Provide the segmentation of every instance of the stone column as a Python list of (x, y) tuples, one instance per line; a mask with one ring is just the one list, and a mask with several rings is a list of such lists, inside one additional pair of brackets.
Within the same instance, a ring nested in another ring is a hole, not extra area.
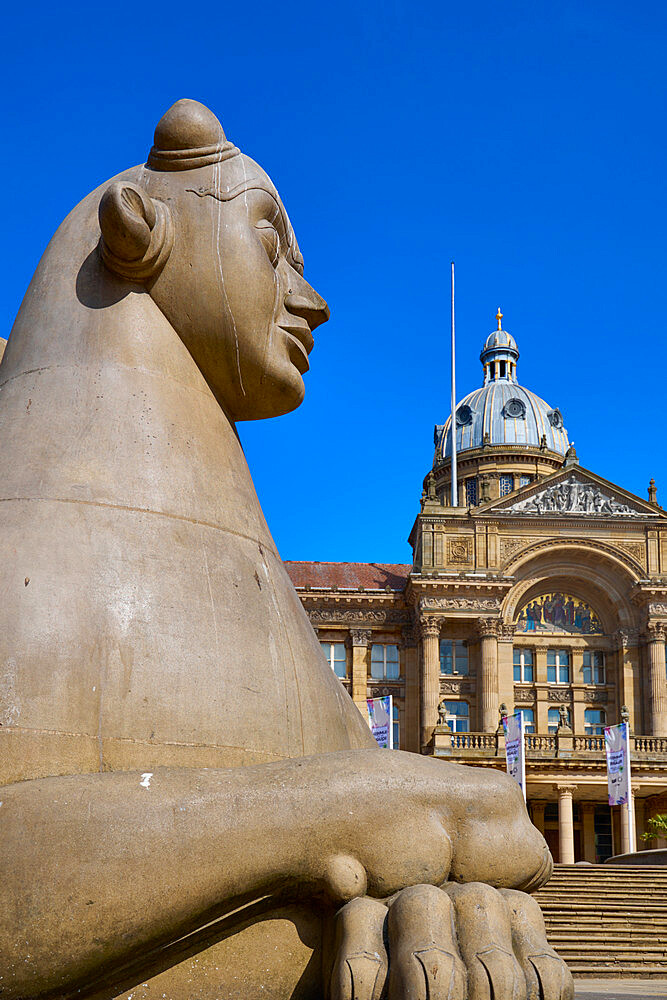
[(422, 644), (421, 699), (421, 744), (422, 748), (431, 742), (434, 729), (438, 722), (438, 708), (440, 697), (440, 670), (439, 641), (441, 622), (439, 618), (425, 618), (420, 621)]
[(658, 736), (667, 736), (667, 688), (665, 646), (665, 628), (662, 622), (649, 622), (646, 628), (649, 665), (649, 694), (651, 718), (651, 735)]
[(367, 706), (368, 660), (368, 649), (371, 639), (372, 633), (370, 629), (351, 629), (350, 634), (353, 648), (352, 679), (351, 692), (353, 700), (363, 715), (365, 720), (367, 716)]
[(481, 655), (481, 672), (478, 699), (480, 728), (483, 733), (494, 733), (497, 727), (499, 698), (498, 685), (498, 636), (500, 625), (499, 619), (483, 618), (476, 622), (477, 633), (480, 639)]
[(592, 802), (581, 802), (579, 806), (582, 825), (582, 848), (583, 860), (595, 863), (596, 858), (594, 818), (595, 812), (595, 804)]
[(560, 863), (573, 864), (575, 860), (574, 853), (573, 797), (573, 792), (577, 786), (569, 784), (560, 784), (554, 786), (558, 794), (559, 843)]
[(539, 832), (543, 835), (545, 830), (544, 823), (545, 808), (546, 804), (544, 801), (534, 801), (531, 802), (531, 817), (533, 825), (537, 828)]

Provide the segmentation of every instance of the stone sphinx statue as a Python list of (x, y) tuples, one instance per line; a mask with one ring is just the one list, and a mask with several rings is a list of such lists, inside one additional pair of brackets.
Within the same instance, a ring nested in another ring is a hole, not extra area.
[(182, 100), (160, 119), (147, 164), (127, 170), (86, 197), (62, 223), (44, 254), (21, 307), (0, 368), (0, 535), (3, 545), (3, 596), (0, 605), (0, 997), (191, 1000), (441, 998), (572, 998), (572, 978), (547, 943), (538, 906), (527, 893), (548, 879), (552, 863), (545, 843), (530, 823), (518, 788), (502, 774), (375, 748), (367, 726), (324, 659), (266, 526), (236, 430), (236, 421), (283, 414), (301, 403), (315, 328), (329, 317), (326, 304), (304, 279), (302, 256), (280, 198), (265, 172), (227, 140), (215, 115), (195, 101)]

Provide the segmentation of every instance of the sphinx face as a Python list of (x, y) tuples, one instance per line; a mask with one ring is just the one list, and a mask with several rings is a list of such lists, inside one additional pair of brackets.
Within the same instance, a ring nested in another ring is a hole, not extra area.
[(292, 228), (274, 185), (260, 167), (241, 153), (224, 162), (178, 174), (144, 171), (148, 192), (168, 205), (174, 226), (174, 244), (168, 261), (150, 290), (153, 298), (180, 335), (223, 409), (232, 420), (255, 419), (287, 413), (300, 404), (305, 394), (303, 376), (309, 367), (308, 356), (314, 344), (312, 331), (329, 317), (328, 306), (303, 277), (303, 260)]

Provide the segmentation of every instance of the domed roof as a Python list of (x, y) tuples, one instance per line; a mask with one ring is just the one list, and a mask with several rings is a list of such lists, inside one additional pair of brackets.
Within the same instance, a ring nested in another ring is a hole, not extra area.
[[(456, 433), (457, 453), (488, 446), (536, 447), (544, 446), (550, 451), (565, 455), (569, 446), (568, 434), (564, 427), (562, 414), (534, 393), (518, 384), (516, 377), (516, 362), (520, 354), (514, 338), (501, 328), (502, 314), (497, 310), (498, 329), (487, 337), (480, 356), (484, 369), (484, 385), (473, 391), (456, 405)], [(434, 468), (451, 456), (450, 417), (444, 425), (436, 426)]]
[(496, 351), (501, 348), (509, 353), (515, 354), (518, 360), (519, 352), (516, 343), (512, 335), (502, 329), (498, 329), (489, 334), (484, 344), (482, 351), (482, 356), (487, 352), (491, 350)]

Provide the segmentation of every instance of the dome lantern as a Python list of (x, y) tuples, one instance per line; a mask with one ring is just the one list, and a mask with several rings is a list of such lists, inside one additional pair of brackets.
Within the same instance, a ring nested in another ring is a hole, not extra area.
[(483, 385), (502, 379), (517, 383), (516, 366), (519, 356), (518, 348), (515, 339), (507, 332), (502, 329), (502, 321), (503, 315), (499, 307), (496, 315), (497, 329), (488, 336), (481, 351), (480, 358), (484, 371)]
[[(455, 418), (456, 450), (459, 455), (479, 449), (509, 448), (512, 453), (517, 453), (525, 449), (547, 452), (564, 459), (570, 445), (561, 410), (552, 407), (534, 393), (518, 383), (516, 369), (519, 353), (516, 341), (502, 326), (502, 314), (499, 308), (496, 316), (497, 328), (486, 338), (480, 356), (484, 371), (483, 385), (457, 402)], [(451, 458), (451, 416), (444, 425), (436, 425), (434, 431), (435, 451), (433, 468), (437, 469)]]

